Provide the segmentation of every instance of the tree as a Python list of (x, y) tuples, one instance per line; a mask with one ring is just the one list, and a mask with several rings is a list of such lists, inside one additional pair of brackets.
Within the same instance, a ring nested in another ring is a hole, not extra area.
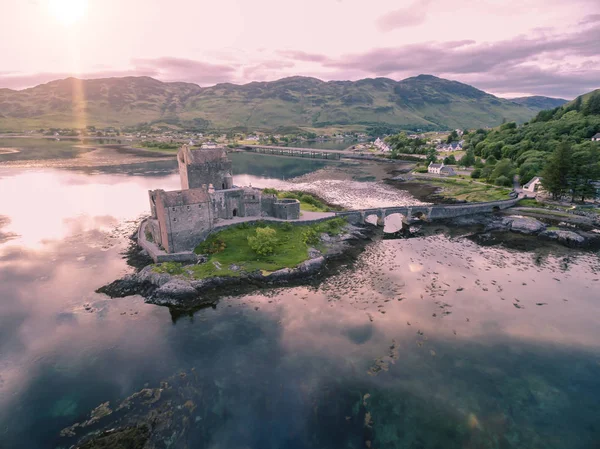
[[(501, 161), (497, 162), (492, 171), (489, 178), (495, 182), (499, 185), (511, 185), (512, 183), (511, 181), (514, 177), (515, 171), (514, 167), (512, 163), (509, 159), (502, 159)], [(504, 178), (509, 180), (508, 184), (503, 179), (501, 184), (497, 183), (498, 178)]]
[(583, 109), (584, 116), (585, 115), (600, 114), (600, 93), (594, 93), (588, 100), (585, 105)]
[(249, 245), (257, 254), (262, 255), (268, 255), (273, 253), (277, 242), (276, 234), (275, 230), (269, 227), (265, 227), (263, 228), (256, 228), (256, 236), (248, 236), (247, 240), (248, 240)]
[(459, 140), (458, 137), (456, 130), (453, 130), (448, 137), (446, 143), (450, 144), (451, 143)]
[(431, 163), (435, 163), (437, 160), (437, 152), (435, 148), (430, 148), (427, 153), (426, 156), (426, 160), (428, 164)]
[(482, 172), (481, 168), (475, 168), (471, 173), (471, 178), (475, 179), (479, 179), (481, 176)]
[(593, 182), (600, 178), (600, 173), (599, 152), (597, 148), (581, 148), (573, 152), (571, 167), (568, 176), (568, 185), (571, 192), (571, 200), (574, 202), (577, 197), (583, 202), (588, 198), (594, 198), (596, 194), (596, 189)]
[(552, 195), (554, 199), (558, 199), (567, 191), (568, 185), (568, 177), (571, 166), (571, 149), (568, 143), (563, 142), (556, 148), (546, 163), (541, 173), (542, 179), (542, 186)]
[(443, 163), (446, 165), (456, 165), (457, 163), (457, 162), (454, 155), (450, 155), (450, 156), (445, 157)]
[(468, 150), (465, 154), (460, 160), (459, 163), (460, 165), (465, 167), (469, 167), (475, 164), (475, 155), (473, 151), (472, 150)]

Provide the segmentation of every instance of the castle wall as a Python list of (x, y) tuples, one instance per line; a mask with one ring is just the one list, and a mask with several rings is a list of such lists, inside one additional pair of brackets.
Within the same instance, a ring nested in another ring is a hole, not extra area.
[(300, 201), (293, 199), (280, 199), (273, 203), (273, 217), (281, 219), (290, 220), (296, 220), (300, 218)]
[(180, 161), (180, 176), (182, 185), (182, 189), (187, 189), (200, 188), (204, 184), (206, 185), (213, 184), (215, 190), (222, 190), (227, 188), (228, 184), (233, 182), (229, 181), (233, 163), (229, 160), (220, 160), (218, 161), (213, 161), (202, 164), (182, 165)]
[(151, 238), (145, 237), (154, 243), (159, 247), (163, 246), (162, 241), (162, 236), (160, 230), (160, 225), (157, 219), (150, 218), (152, 219), (148, 219), (145, 227), (145, 231)]
[(201, 236), (211, 229), (213, 224), (209, 203), (197, 203), (165, 208), (167, 213), (168, 241), (168, 245), (163, 245), (168, 253), (192, 250), (201, 240)]
[(261, 211), (260, 215), (267, 217), (274, 217), (274, 204), (277, 199), (275, 194), (262, 194), (261, 203)]
[(214, 217), (220, 219), (230, 219), (236, 216), (246, 216), (243, 199), (244, 192), (243, 189), (233, 189), (229, 190), (219, 190), (210, 194), (211, 197), (212, 207), (214, 213)]
[[(181, 186), (181, 190), (189, 189), (188, 168), (184, 158), (184, 153), (180, 150), (177, 157)], [(200, 187), (202, 186), (197, 186)]]
[(157, 238), (160, 242), (159, 246), (163, 245), (161, 246), (169, 253), (170, 242), (169, 235), (169, 224), (168, 214), (164, 206), (164, 203), (160, 195), (161, 195), (162, 191), (154, 191), (154, 196), (156, 203), (156, 216), (158, 223), (158, 233)]

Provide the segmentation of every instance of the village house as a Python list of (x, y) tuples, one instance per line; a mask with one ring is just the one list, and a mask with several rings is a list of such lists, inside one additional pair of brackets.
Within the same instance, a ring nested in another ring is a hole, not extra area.
[(596, 133), (591, 139), (593, 141), (600, 141), (600, 133)]
[(435, 164), (431, 162), (428, 167), (428, 173), (448, 176), (452, 176), (456, 175), (456, 174), (453, 168), (449, 166), (444, 165), (444, 163), (439, 164)]
[(541, 178), (538, 176), (536, 176), (523, 186), (523, 190), (531, 193), (535, 193), (541, 190), (542, 190)]

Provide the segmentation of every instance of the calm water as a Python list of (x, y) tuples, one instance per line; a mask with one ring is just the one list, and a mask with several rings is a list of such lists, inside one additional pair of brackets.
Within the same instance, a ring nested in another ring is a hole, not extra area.
[[(383, 240), (370, 245), (357, 262), (317, 287), (286, 288), (223, 299), (217, 307), (176, 319), (166, 308), (145, 304), (139, 296), (111, 300), (93, 290), (131, 271), (122, 256), (138, 217), (148, 213), (147, 189), (179, 187), (174, 167), (162, 162), (137, 166), (70, 171), (0, 169), (0, 449), (69, 447), (76, 439), (58, 436), (61, 429), (89, 418), (92, 409), (109, 400), (111, 408), (142, 388), (157, 388), (164, 379), (176, 386), (170, 404), (175, 414), (188, 413), (169, 435), (173, 447), (221, 448), (597, 448), (600, 443), (600, 262), (597, 255), (552, 247), (521, 253), (497, 247), (484, 248), (460, 236), (461, 230), (405, 240)], [(235, 158), (236, 183), (277, 184), (297, 173), (321, 167), (279, 161), (254, 164)], [(101, 425), (114, 427), (111, 414)]]

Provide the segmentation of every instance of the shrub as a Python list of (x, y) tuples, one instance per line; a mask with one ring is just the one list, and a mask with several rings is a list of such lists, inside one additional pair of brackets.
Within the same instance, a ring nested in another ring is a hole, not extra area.
[(511, 182), (509, 178), (503, 175), (500, 176), (495, 179), (495, 184), (499, 186), (511, 186)]
[(272, 188), (265, 188), (264, 190), (263, 188), (263, 193), (268, 194), (276, 194), (279, 192), (276, 189)]
[(316, 233), (327, 233), (330, 235), (337, 235), (340, 231), (347, 223), (345, 219), (341, 217), (337, 217), (320, 223), (316, 226)]
[(304, 230), (302, 234), (302, 239), (305, 244), (309, 246), (318, 244), (320, 240), (319, 235), (315, 229), (311, 228)]
[(282, 224), (281, 227), (282, 230), (288, 232), (292, 230), (293, 229), (293, 225), (290, 222), (286, 222)]
[(475, 179), (479, 179), (481, 176), (481, 169), (479, 168), (475, 168), (471, 173), (471, 178)]
[(263, 228), (256, 228), (256, 236), (248, 236), (247, 240), (248, 240), (249, 245), (257, 254), (262, 255), (268, 255), (273, 253), (277, 242), (276, 234), (275, 230), (269, 227), (265, 227)]
[(217, 237), (217, 238), (208, 239), (199, 245), (200, 253), (215, 254), (222, 252), (226, 249), (226, 244), (222, 238)]

